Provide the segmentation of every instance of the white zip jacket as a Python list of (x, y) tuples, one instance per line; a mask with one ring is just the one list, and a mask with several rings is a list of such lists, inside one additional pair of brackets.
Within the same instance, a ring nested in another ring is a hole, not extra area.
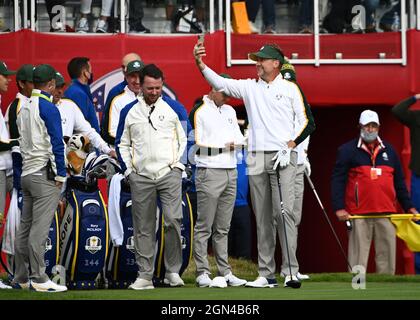
[(68, 99), (60, 99), (56, 105), (60, 113), (62, 124), (63, 136), (71, 137), (75, 133), (79, 133), (84, 135), (88, 137), (91, 142), (93, 146), (103, 153), (108, 154), (111, 150), (107, 144), (90, 124), (84, 117), (80, 109), (72, 100)]
[(121, 110), (127, 105), (137, 99), (137, 95), (126, 86), (124, 89), (124, 92), (114, 98), (110, 104), (109, 117), (108, 134), (115, 139), (116, 135), (117, 129), (119, 122)]
[[(200, 153), (195, 155), (196, 167), (213, 168), (220, 168), (229, 169), (236, 168), (237, 163), (234, 151), (225, 150), (227, 143), (232, 142), (236, 145), (243, 145), (245, 141), (238, 124), (235, 110), (230, 106), (225, 104), (219, 107), (206, 95), (203, 98), (203, 104), (194, 111), (193, 125), (196, 145), (202, 148)], [(216, 152), (216, 154), (209, 155), (207, 151), (209, 148), (214, 149), (224, 148), (223, 153)]]
[(217, 90), (223, 89), (226, 94), (233, 97), (243, 99), (246, 108), (249, 121), (248, 151), (277, 151), (287, 146), (287, 142), (291, 140), (295, 140), (301, 133), (308, 123), (308, 118), (305, 111), (304, 101), (298, 88), (294, 83), (283, 79), (280, 73), (270, 84), (261, 79), (256, 80), (252, 79), (241, 80), (229, 79), (220, 76), (207, 66), (202, 72), (204, 76), (211, 86)]
[(138, 103), (129, 104), (121, 113), (120, 120), (117, 132), (116, 143), (116, 148), (124, 174), (127, 176), (133, 171), (140, 175), (144, 176), (151, 179), (158, 179), (169, 173), (175, 166), (184, 171), (185, 167), (180, 161), (187, 143), (187, 138), (177, 115), (169, 105), (160, 97), (153, 106), (147, 105), (142, 97), (138, 97)]

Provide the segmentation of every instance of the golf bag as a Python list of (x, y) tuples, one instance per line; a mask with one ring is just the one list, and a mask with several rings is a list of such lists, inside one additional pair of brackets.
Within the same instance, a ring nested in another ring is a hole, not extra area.
[(58, 211), (56, 211), (51, 225), (49, 229), (48, 237), (46, 241), (46, 245), (44, 258), (45, 262), (46, 270), (46, 274), (51, 278), (55, 270), (54, 271), (53, 267), (59, 264), (60, 251), (59, 248), (59, 222)]
[(99, 191), (97, 179), (104, 177), (105, 171), (104, 166), (109, 157), (105, 155), (97, 156), (94, 152), (89, 154), (85, 161), (83, 169), (80, 176), (72, 176), (68, 178), (66, 192), (67, 207), (60, 228), (60, 264), (65, 267), (66, 273), (66, 284), (69, 289), (94, 289), (96, 286), (95, 280), (104, 267), (106, 258), (108, 253), (109, 235), (108, 213), (101, 192)]
[[(125, 288), (136, 280), (138, 270), (134, 250), (132, 213), (131, 209), (132, 205), (130, 187), (125, 179), (120, 179), (121, 187), (119, 202), (119, 212), (123, 233), (122, 245), (117, 246), (112, 243), (110, 245), (110, 253), (106, 265), (106, 275), (108, 282), (108, 288)], [(184, 272), (188, 265), (192, 254), (193, 226), (192, 213), (191, 205), (185, 189), (183, 188), (182, 198), (183, 216), (181, 226), (181, 233), (183, 262), (179, 272), (180, 276)], [(164, 244), (163, 217), (160, 200), (158, 198), (158, 209), (156, 215), (157, 224), (156, 237), (155, 270), (153, 281), (156, 286), (162, 285), (165, 275), (164, 258)]]

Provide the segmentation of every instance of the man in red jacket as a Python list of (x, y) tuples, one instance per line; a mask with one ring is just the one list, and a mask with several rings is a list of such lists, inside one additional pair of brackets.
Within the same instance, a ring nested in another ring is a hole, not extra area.
[[(411, 202), (405, 183), (400, 161), (394, 149), (389, 143), (382, 141), (378, 135), (380, 125), (377, 113), (370, 110), (366, 110), (361, 113), (359, 122), (360, 130), (360, 137), (352, 140), (339, 147), (337, 158), (332, 177), (332, 196), (333, 208), (339, 220), (344, 221), (348, 220), (351, 214), (361, 215), (366, 214), (379, 216), (397, 212), (397, 199), (406, 212), (417, 213)], [(349, 262), (352, 267), (360, 265), (367, 269), (370, 246), (373, 238), (375, 245), (376, 273), (395, 274), (396, 246), (395, 228), (388, 218), (353, 219), (353, 228), (349, 233), (348, 256)]]

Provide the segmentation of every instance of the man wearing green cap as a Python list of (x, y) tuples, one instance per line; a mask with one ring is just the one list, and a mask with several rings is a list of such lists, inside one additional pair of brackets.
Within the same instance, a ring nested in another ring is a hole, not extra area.
[(118, 94), (110, 103), (109, 108), (105, 108), (101, 126), (102, 131), (101, 133), (104, 139), (110, 146), (114, 147), (115, 143), (115, 138), (121, 111), (125, 106), (137, 99), (137, 96), (141, 93), (140, 78), (140, 72), (144, 66), (144, 63), (140, 60), (135, 60), (128, 63), (124, 73), (124, 77), (127, 83), (123, 91)]
[[(29, 103), (33, 88), (34, 88), (33, 81), (33, 70), (34, 66), (31, 64), (23, 64), (18, 70), (16, 76), (16, 83), (19, 91), (16, 96), (16, 97), (7, 108), (5, 120), (9, 128), (9, 134), (11, 139), (19, 139), (19, 132), (17, 126), (17, 117), (22, 106)], [(20, 179), (21, 175), (20, 171), (22, 159), (19, 146), (17, 146), (12, 148), (13, 167), (13, 187), (17, 190), (21, 189)]]
[[(276, 239), (273, 233), (273, 227), (277, 230), (282, 247), (284, 247), (287, 233), (283, 234), (283, 215), (285, 219), (286, 230), (292, 228), (294, 222), (291, 218), (294, 198), (294, 181), (296, 173), (297, 152), (293, 149), (302, 142), (314, 129), (314, 122), (308, 113), (299, 90), (296, 85), (283, 79), (280, 73), (281, 66), (284, 62), (284, 54), (276, 44), (266, 44), (257, 52), (249, 54), (249, 58), (256, 62), (258, 80), (249, 79), (245, 80), (225, 79), (203, 64), (202, 57), (206, 55), (204, 43), (198, 42), (194, 48), (194, 56), (197, 66), (211, 86), (217, 90), (223, 89), (226, 94), (233, 97), (243, 99), (247, 112), (250, 125), (249, 130), (247, 163), (249, 171), (251, 197), (257, 224), (258, 259), (259, 263), (259, 277), (254, 281), (246, 283), (251, 287), (277, 287), (275, 276), (275, 262), (274, 255), (276, 243)], [(291, 280), (298, 281), (295, 275), (291, 274)], [(281, 189), (282, 204), (280, 198), (279, 189)]]
[[(20, 224), (15, 241), (15, 276), (12, 285), (17, 288), (26, 289), (30, 287), (39, 292), (59, 292), (68, 290), (65, 286), (58, 285), (49, 279), (45, 271), (46, 267), (44, 259), (45, 245), (56, 208), (58, 204), (62, 186), (66, 179), (65, 156), (60, 113), (53, 103), (51, 95), (55, 88), (55, 82), (56, 72), (52, 66), (45, 64), (36, 67), (33, 71), (33, 80), (35, 88), (32, 92), (30, 103), (22, 106), (17, 118), (17, 124), (20, 135), (19, 139), (22, 158), (22, 176), (21, 180), (23, 196), (23, 207)], [(28, 262), (30, 266), (30, 274), (28, 268)]]
[[(246, 142), (240, 130), (235, 111), (231, 106), (225, 103), (230, 99), (223, 91), (212, 88), (208, 95), (203, 96), (202, 100), (190, 113), (190, 121), (194, 129), (197, 152), (195, 156), (196, 171), (195, 180), (197, 195), (197, 219), (194, 230), (194, 258), (197, 269), (197, 275), (196, 282), (199, 287), (218, 286), (224, 287), (228, 286), (245, 286), (246, 280), (240, 279), (233, 275), (228, 260), (228, 236), (236, 196), (237, 178), (235, 146), (241, 146)], [(211, 274), (207, 254), (209, 237), (212, 237), (213, 249), (215, 253), (218, 272), (222, 285), (217, 283), (217, 279), (212, 282), (209, 276)], [(221, 74), (222, 77), (231, 78), (228, 74)]]
[(63, 98), (64, 92), (64, 88), (66, 84), (63, 76), (58, 72), (56, 72), (56, 87), (53, 93), (53, 102), (57, 107), (60, 113), (62, 126), (63, 136), (66, 142), (73, 134), (78, 133), (88, 137), (94, 147), (101, 152), (109, 155), (112, 157), (116, 158), (116, 154), (107, 144), (85, 118), (76, 104), (70, 99)]
[[(304, 178), (305, 172), (309, 177), (311, 173), (311, 167), (307, 156), (309, 141), (309, 136), (295, 148), (297, 152), (297, 160), (296, 175), (294, 187), (294, 194), (295, 196), (292, 213), (292, 217), (294, 224), (288, 231), (288, 239), (290, 251), (289, 252), (289, 259), (287, 259), (286, 252), (282, 246), (282, 257), (283, 255), (281, 270), (281, 275), (285, 277), (285, 285), (288, 280), (289, 267), (299, 280), (304, 280), (309, 279), (308, 275), (299, 273), (299, 264), (296, 256), (298, 235), (298, 227), (301, 221), (304, 189)], [(292, 82), (296, 84), (300, 91), (306, 107), (306, 111), (311, 114), (311, 109), (301, 88), (297, 82), (295, 67), (286, 59), (284, 64), (282, 66), (280, 71), (284, 79)]]
[[(9, 133), (3, 116), (2, 112), (0, 112), (0, 227), (3, 223), (5, 206), (6, 204), (6, 194), (11, 191), (11, 186), (12, 182), (11, 178), (12, 172), (12, 159), (10, 151), (12, 147), (18, 145), (17, 141), (10, 141)], [(0, 108), (1, 106), (1, 94), (8, 92), (8, 86), (11, 80), (10, 76), (15, 74), (17, 72), (9, 70), (6, 64), (2, 61), (0, 61)], [(0, 289), (9, 289), (12, 287), (5, 285), (0, 279)]]

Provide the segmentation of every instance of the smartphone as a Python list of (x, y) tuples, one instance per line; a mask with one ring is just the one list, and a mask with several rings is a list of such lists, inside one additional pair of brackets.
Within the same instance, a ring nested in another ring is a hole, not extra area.
[(204, 43), (204, 34), (199, 34), (198, 37), (198, 42), (203, 43)]

